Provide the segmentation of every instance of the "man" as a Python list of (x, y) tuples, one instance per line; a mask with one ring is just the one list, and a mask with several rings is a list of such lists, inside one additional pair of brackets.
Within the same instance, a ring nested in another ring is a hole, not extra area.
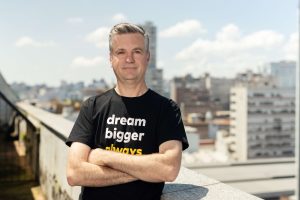
[(110, 61), (117, 80), (116, 87), (102, 94), (89, 98), (83, 103), (78, 117), (66, 143), (70, 148), (67, 170), (67, 181), (72, 186), (83, 186), (80, 199), (87, 200), (99, 199), (120, 200), (133, 199), (146, 200), (159, 200), (166, 181), (174, 181), (178, 174), (180, 167), (182, 150), (187, 148), (188, 144), (179, 108), (173, 101), (159, 95), (147, 87), (145, 81), (145, 75), (150, 56), (149, 47), (149, 37), (141, 27), (133, 24), (122, 23), (114, 26), (111, 31), (109, 37)]

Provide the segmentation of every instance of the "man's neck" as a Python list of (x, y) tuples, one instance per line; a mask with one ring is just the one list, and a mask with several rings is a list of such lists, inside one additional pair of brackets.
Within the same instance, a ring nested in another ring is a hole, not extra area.
[(147, 92), (148, 88), (146, 84), (147, 83), (143, 83), (138, 85), (126, 85), (118, 83), (117, 84), (115, 88), (114, 88), (117, 93), (121, 96), (128, 97), (137, 97), (141, 96)]

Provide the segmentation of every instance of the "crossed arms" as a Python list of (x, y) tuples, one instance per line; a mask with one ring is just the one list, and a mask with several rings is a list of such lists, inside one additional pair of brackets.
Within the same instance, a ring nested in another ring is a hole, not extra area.
[(73, 142), (70, 148), (67, 170), (67, 177), (68, 183), (72, 186), (78, 185), (79, 186), (91, 186), (100, 187), (114, 185), (131, 182), (137, 180), (141, 180), (149, 182), (170, 182), (175, 180), (178, 174), (180, 168), (182, 151), (182, 145), (181, 141), (173, 140), (162, 143), (159, 147), (159, 152), (157, 153), (145, 155), (131, 155), (110, 151), (99, 149), (90, 150), (92, 149), (83, 143)]

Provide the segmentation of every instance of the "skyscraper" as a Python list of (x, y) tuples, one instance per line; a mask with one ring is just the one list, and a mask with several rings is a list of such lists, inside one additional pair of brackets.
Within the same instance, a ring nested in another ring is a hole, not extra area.
[(162, 69), (158, 69), (156, 65), (156, 49), (157, 45), (156, 41), (156, 28), (153, 24), (153, 23), (148, 21), (144, 24), (142, 25), (145, 30), (149, 35), (149, 40), (150, 38), (149, 45), (150, 55), (150, 59), (147, 72), (146, 73), (146, 77), (145, 77), (148, 87), (159, 93), (163, 95), (163, 71)]
[(148, 21), (144, 24), (142, 25), (144, 29), (149, 35), (149, 40), (150, 38), (149, 44), (149, 48), (151, 55), (150, 54), (150, 59), (149, 63), (148, 68), (156, 68), (156, 45), (157, 47), (156, 38), (156, 27), (154, 26), (152, 22)]

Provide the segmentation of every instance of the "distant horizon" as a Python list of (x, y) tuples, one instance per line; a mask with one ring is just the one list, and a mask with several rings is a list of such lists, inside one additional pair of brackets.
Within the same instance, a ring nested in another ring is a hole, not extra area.
[[(46, 83), (41, 83), (29, 84), (25, 82), (19, 82), (15, 81), (10, 83), (8, 82), (6, 82), (10, 85), (15, 84), (24, 84), (28, 86), (32, 86), (45, 85), (48, 87), (60, 87), (62, 82), (66, 82), (68, 84), (74, 84), (83, 82), (85, 86), (90, 84), (94, 81), (98, 81), (103, 80), (110, 86), (111, 86), (116, 83), (116, 79), (115, 82), (107, 82), (104, 77), (97, 78), (99, 79), (94, 78), (90, 80), (87, 80), (87, 82), (82, 80), (74, 81), (61, 80), (58, 85), (50, 85)], [(234, 79), (240, 73), (245, 73), (250, 70), (251, 71), (255, 73), (262, 73), (264, 72), (259, 72), (259, 69), (255, 70), (251, 69), (245, 69), (245, 71), (237, 73), (232, 77), (213, 76), (212, 74), (208, 73), (212, 78), (229, 79)], [(170, 81), (175, 78), (182, 77), (189, 75), (190, 75), (194, 78), (204, 77), (203, 76), (208, 72), (204, 72), (204, 73), (197, 76), (193, 75), (192, 73), (188, 73), (181, 75), (177, 75), (169, 79), (163, 78), (164, 81)], [(292, 60), (280, 60), (282, 61), (275, 62), (275, 61), (270, 63), (287, 62), (292, 62), (296, 64), (297, 64), (297, 62)], [(1, 74), (1, 69), (0, 72)], [(5, 77), (4, 78), (5, 80)]]

